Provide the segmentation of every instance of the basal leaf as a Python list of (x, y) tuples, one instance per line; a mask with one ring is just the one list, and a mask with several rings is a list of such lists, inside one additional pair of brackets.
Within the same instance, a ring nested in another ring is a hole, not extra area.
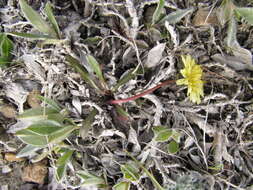
[(155, 11), (152, 18), (152, 25), (156, 24), (161, 18), (163, 9), (165, 4), (165, 0), (159, 0), (159, 1), (158, 3)]
[(170, 138), (172, 134), (172, 130), (165, 126), (156, 126), (152, 128), (153, 131), (155, 135), (155, 141), (160, 142), (164, 142), (168, 140), (170, 139), (168, 138)]
[(50, 2), (47, 2), (45, 7), (44, 11), (46, 14), (50, 23), (52, 24), (54, 30), (57, 35), (57, 38), (60, 39), (60, 30), (57, 22), (53, 13), (52, 8)]
[(34, 9), (27, 4), (25, 0), (19, 0), (20, 5), (21, 9), (21, 10), (26, 18), (36, 29), (45, 34), (47, 34), (55, 38), (57, 37), (56, 33), (55, 32), (42, 18)]
[(168, 21), (169, 23), (170, 24), (174, 24), (178, 22), (184, 17), (188, 14), (192, 12), (193, 12), (194, 8), (189, 8), (187, 9), (179, 9), (167, 15), (158, 22), (161, 23), (165, 23), (163, 22)]
[(100, 68), (100, 65), (99, 64), (93, 56), (89, 55), (87, 55), (87, 61), (88, 63), (96, 74), (100, 81), (103, 85), (104, 86), (106, 85), (102, 72)]
[(59, 181), (65, 176), (67, 164), (69, 162), (74, 151), (73, 150), (69, 150), (67, 151), (57, 160), (56, 165), (57, 168), (56, 175), (57, 180)]
[(78, 60), (73, 57), (69, 55), (65, 57), (67, 58), (66, 59), (70, 66), (72, 66), (81, 76), (85, 82), (87, 82), (92, 87), (101, 92), (101, 91), (98, 87), (94, 81), (90, 76), (86, 69), (80, 64)]
[(114, 86), (112, 90), (115, 91), (117, 91), (119, 87), (123, 85), (132, 79), (136, 76), (137, 72), (136, 73), (134, 68), (133, 70), (129, 71), (128, 73), (118, 80), (117, 84)]

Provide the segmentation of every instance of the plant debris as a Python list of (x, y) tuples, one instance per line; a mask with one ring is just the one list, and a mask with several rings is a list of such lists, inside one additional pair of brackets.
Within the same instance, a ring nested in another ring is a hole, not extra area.
[(231, 189), (248, 190), (252, 189), (253, 179), (252, 165), (253, 161), (253, 80), (252, 47), (253, 2), (249, 0), (238, 1), (230, 0), (205, 1), (155, 0), (45, 0), (41, 1), (19, 0), (1, 0), (0, 5), (0, 179), (0, 189), (23, 190), (41, 189), (58, 190), (98, 190), (102, 189), (125, 190), (150, 190)]

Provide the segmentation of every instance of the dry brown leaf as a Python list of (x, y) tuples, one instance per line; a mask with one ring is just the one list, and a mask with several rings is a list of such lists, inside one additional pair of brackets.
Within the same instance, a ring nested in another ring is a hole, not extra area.
[(227, 148), (229, 146), (227, 138), (223, 132), (221, 131), (217, 131), (214, 137), (213, 146), (214, 148), (215, 146), (214, 157), (216, 166), (217, 165), (219, 165), (223, 163), (222, 159), (227, 160), (225, 161), (229, 162), (233, 163), (233, 157), (228, 153)]
[(200, 8), (197, 12), (193, 19), (193, 25), (196, 26), (201, 26), (214, 25), (218, 25), (219, 23), (217, 17), (215, 13), (215, 11), (210, 12), (210, 10), (206, 10), (202, 8)]
[(40, 105), (41, 101), (36, 97), (41, 94), (40, 93), (38, 90), (32, 90), (34, 91), (30, 92), (27, 98), (27, 102), (30, 107), (32, 108), (36, 108), (40, 107)]
[(23, 169), (23, 173), (22, 180), (26, 182), (32, 182), (40, 184), (43, 184), (44, 182), (44, 180), (48, 172), (47, 167), (47, 160), (45, 160), (32, 164), (30, 164)]
[(8, 118), (12, 119), (10, 118), (15, 118), (16, 116), (16, 110), (13, 106), (7, 105), (2, 105), (4, 106), (0, 106), (0, 112), (4, 117)]
[(9, 162), (20, 162), (25, 160), (25, 158), (18, 158), (15, 153), (5, 153), (4, 157), (6, 161), (7, 160)]

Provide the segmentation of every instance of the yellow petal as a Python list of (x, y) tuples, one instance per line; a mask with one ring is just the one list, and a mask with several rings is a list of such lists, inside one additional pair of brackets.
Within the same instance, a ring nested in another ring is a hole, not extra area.
[(184, 64), (184, 69), (181, 69), (180, 72), (184, 78), (182, 79), (177, 80), (176, 83), (178, 85), (187, 85), (188, 89), (187, 92), (187, 96), (189, 96), (190, 100), (195, 103), (199, 104), (201, 101), (201, 97), (205, 96), (204, 95), (203, 88), (204, 81), (203, 83), (202, 78), (201, 80), (203, 72), (201, 66), (196, 64), (195, 60), (189, 55), (184, 56), (182, 55), (181, 57)]
[(178, 79), (176, 82), (177, 85), (187, 85), (188, 83), (189, 82), (185, 79)]

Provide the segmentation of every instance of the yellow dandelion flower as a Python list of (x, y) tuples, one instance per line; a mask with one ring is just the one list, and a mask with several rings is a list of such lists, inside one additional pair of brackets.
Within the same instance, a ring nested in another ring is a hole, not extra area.
[(181, 56), (182, 60), (184, 64), (184, 69), (181, 69), (180, 72), (184, 78), (182, 79), (177, 80), (176, 83), (178, 85), (187, 85), (188, 89), (187, 94), (192, 102), (195, 103), (199, 104), (201, 101), (201, 97), (205, 96), (204, 95), (203, 89), (204, 81), (202, 81), (202, 74), (203, 72), (201, 67), (195, 63), (195, 60), (189, 55), (185, 55), (187, 56)]

